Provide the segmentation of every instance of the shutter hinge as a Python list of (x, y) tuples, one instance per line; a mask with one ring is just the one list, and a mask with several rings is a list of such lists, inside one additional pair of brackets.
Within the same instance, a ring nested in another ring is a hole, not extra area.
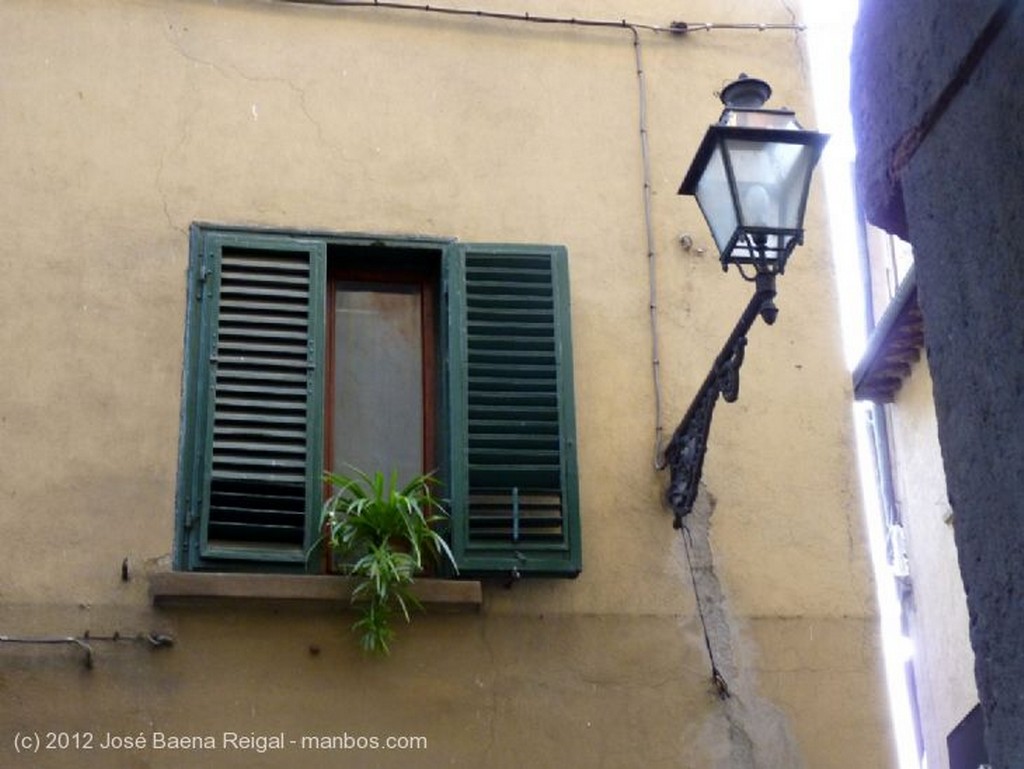
[(307, 395), (312, 395), (314, 391), (314, 384), (315, 374), (317, 367), (317, 363), (315, 346), (311, 339), (307, 346)]
[(210, 253), (205, 255), (200, 269), (199, 278), (201, 282), (205, 282), (213, 270), (208, 266), (214, 259), (214, 254)]
[(206, 279), (208, 270), (205, 265), (205, 257), (201, 257), (200, 265), (196, 275), (196, 289), (194, 292), (194, 298), (197, 303), (202, 303), (206, 292)]
[(184, 527), (186, 531), (191, 530), (197, 519), (196, 510), (201, 508), (202, 504), (202, 496), (196, 499), (194, 505), (191, 499), (186, 499), (186, 511), (184, 521)]

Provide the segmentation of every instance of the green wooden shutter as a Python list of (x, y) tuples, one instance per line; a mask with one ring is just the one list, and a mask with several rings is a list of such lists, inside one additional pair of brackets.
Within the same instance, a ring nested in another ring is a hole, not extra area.
[(564, 247), (463, 245), (455, 247), (447, 262), (448, 336), (449, 489), (451, 502), (453, 548), (461, 573), (576, 576), (581, 568), (581, 558), (567, 261)]
[(193, 258), (193, 279), (199, 307), (191, 306), (190, 334), (198, 337), (186, 345), (191, 357), (186, 372), (186, 441), (192, 445), (182, 456), (188, 490), (178, 502), (185, 507), (180, 540), (188, 543), (187, 558), (179, 558), (190, 568), (251, 568), (253, 561), (271, 568), (303, 570), (306, 551), (315, 537), (321, 498), (324, 276), (324, 244), (313, 241), (266, 235), (205, 232), (198, 238), (199, 258)]

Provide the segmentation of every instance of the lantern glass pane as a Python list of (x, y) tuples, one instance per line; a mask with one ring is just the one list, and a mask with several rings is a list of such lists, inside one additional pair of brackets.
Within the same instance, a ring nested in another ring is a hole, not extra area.
[(738, 127), (763, 128), (786, 130), (801, 130), (800, 126), (792, 112), (784, 111), (774, 111), (762, 109), (726, 109), (724, 118), (719, 124)]
[(723, 159), (721, 144), (717, 144), (697, 185), (695, 195), (709, 225), (719, 251), (724, 253), (736, 229), (738, 222), (730, 186)]
[(800, 229), (802, 225), (804, 202), (817, 152), (813, 147), (798, 143), (754, 141), (727, 139), (725, 143), (737, 185), (740, 224), (746, 227), (764, 227), (774, 229)]

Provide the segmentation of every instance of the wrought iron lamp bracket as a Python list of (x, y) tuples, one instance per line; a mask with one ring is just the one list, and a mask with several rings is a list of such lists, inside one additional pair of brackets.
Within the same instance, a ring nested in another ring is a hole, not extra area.
[(739, 371), (744, 359), (748, 331), (759, 316), (769, 325), (773, 324), (779, 312), (773, 301), (776, 294), (775, 273), (759, 271), (755, 277), (756, 289), (739, 320), (714, 362), (700, 389), (673, 435), (665, 451), (665, 459), (670, 471), (670, 480), (666, 496), (674, 515), (673, 525), (677, 530), (683, 526), (683, 518), (691, 512), (696, 501), (714, 409), (720, 395), (727, 402), (735, 402), (739, 393)]

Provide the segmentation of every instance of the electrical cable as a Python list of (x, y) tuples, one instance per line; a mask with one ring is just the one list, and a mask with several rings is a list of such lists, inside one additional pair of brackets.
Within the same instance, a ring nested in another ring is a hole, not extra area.
[(664, 430), (662, 412), (662, 393), (660, 381), (660, 346), (657, 307), (657, 265), (652, 210), (652, 189), (647, 114), (646, 81), (640, 35), (636, 28), (631, 28), (633, 33), (635, 58), (638, 82), (638, 103), (643, 183), (643, 203), (648, 265), (648, 285), (655, 419), (655, 437), (653, 465), (656, 471), (663, 469), (667, 463), (664, 457)]
[(276, 0), (282, 3), (290, 4), (333, 7), (372, 8), (407, 11), (416, 11), (446, 15), (482, 18), (540, 24), (643, 30), (683, 35), (696, 31), (729, 30), (741, 30), (766, 31), (770, 30), (803, 31), (806, 27), (800, 24), (768, 23), (705, 23), (673, 22), (666, 26), (633, 22), (626, 19), (615, 20), (533, 15), (526, 13), (516, 13), (435, 5), (375, 0)]
[(681, 534), (683, 539), (686, 558), (693, 588), (696, 607), (702, 630), (706, 648), (708, 653), (711, 670), (711, 681), (720, 699), (725, 700), (732, 696), (727, 682), (717, 665), (704, 613), (691, 556), (692, 535), (685, 523), (681, 526)]

